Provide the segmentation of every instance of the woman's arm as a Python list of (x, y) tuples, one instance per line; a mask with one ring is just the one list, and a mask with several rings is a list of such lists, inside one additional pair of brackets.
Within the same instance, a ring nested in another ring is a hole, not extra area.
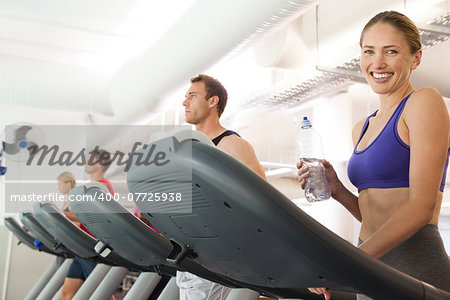
[[(344, 206), (357, 220), (361, 222), (361, 214), (359, 208), (358, 202), (358, 198), (345, 187), (339, 179), (332, 165), (326, 160), (321, 160), (324, 167), (327, 180), (330, 187), (331, 193), (332, 198), (336, 200)], [(302, 189), (305, 189), (306, 179), (309, 175), (309, 168), (300, 161), (297, 163), (298, 173), (298, 180), (300, 183)]]
[(405, 142), (409, 142), (411, 154), (410, 155), (409, 196), (406, 203), (383, 224), (365, 243), (361, 245), (360, 249), (373, 256), (379, 258), (413, 235), (424, 226), (430, 222), (433, 217), (438, 197), (439, 187), (447, 157), (449, 142), (449, 116), (445, 103), (437, 91), (428, 88), (416, 91), (409, 100), (399, 121), (404, 123), (408, 133)]

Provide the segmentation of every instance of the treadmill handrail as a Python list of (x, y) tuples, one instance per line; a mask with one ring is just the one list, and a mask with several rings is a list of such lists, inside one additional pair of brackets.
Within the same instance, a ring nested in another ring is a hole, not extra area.
[[(192, 166), (192, 188), (202, 200), (202, 206), (191, 210), (193, 214), (153, 214), (150, 222), (167, 233), (167, 237), (189, 245), (197, 254), (199, 263), (223, 275), (227, 273), (232, 277), (239, 275), (242, 280), (244, 274), (229, 274), (233, 269), (231, 256), (239, 257), (238, 265), (241, 270), (248, 269), (250, 277), (252, 268), (256, 268), (268, 274), (272, 271), (264, 266), (268, 260), (291, 269), (298, 258), (308, 270), (317, 270), (310, 274), (302, 274), (304, 285), (315, 284), (333, 284), (335, 289), (340, 286), (346, 290), (350, 287), (369, 296), (381, 299), (435, 299), (448, 299), (430, 296), (436, 290), (441, 294), (450, 297), (450, 293), (434, 288), (430, 289), (421, 281), (388, 266), (363, 252), (324, 227), (300, 209), (281, 193), (241, 163), (219, 149), (196, 141), (184, 141), (176, 148), (169, 165), (141, 167), (137, 174), (148, 178), (133, 178), (134, 167), (129, 168), (128, 179), (130, 192), (145, 192), (145, 185), (136, 183), (149, 182), (149, 188), (156, 189), (158, 182), (152, 178), (169, 170), (182, 168), (188, 165)], [(243, 249), (239, 243), (247, 243), (249, 238), (264, 243), (269, 243), (273, 251), (277, 250), (284, 255), (264, 255), (266, 261), (257, 262), (257, 257), (251, 253), (265, 254), (248, 243), (248, 249)], [(152, 202), (135, 202), (142, 211), (151, 211)], [(261, 285), (265, 287), (276, 286), (277, 277), (272, 282), (269, 278)], [(203, 227), (207, 228), (203, 239), (200, 231)], [(171, 189), (166, 179), (161, 185)], [(241, 232), (251, 232), (251, 236), (242, 236)], [(303, 270), (296, 268), (294, 274), (301, 274)], [(278, 276), (280, 280), (286, 279), (285, 273)], [(256, 230), (255, 226), (261, 226), (262, 230)], [(299, 277), (294, 277), (290, 282), (294, 282)], [(323, 274), (316, 278), (312, 274)], [(249, 252), (246, 260), (244, 254)], [(294, 254), (286, 253), (287, 249)], [(229, 238), (225, 244), (224, 238)], [(222, 244), (224, 250), (219, 249)], [(225, 266), (230, 266), (226, 271)], [(268, 238), (274, 238), (271, 242)]]

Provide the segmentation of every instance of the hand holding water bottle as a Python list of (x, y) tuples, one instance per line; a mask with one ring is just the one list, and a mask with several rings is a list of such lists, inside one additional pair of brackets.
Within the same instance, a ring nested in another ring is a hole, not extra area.
[[(325, 170), (325, 176), (326, 176), (331, 193), (331, 197), (337, 194), (338, 190), (342, 185), (342, 184), (337, 175), (331, 163), (324, 159), (321, 162)], [(300, 183), (302, 189), (305, 189), (307, 176), (309, 178), (309, 167), (301, 161), (298, 161), (296, 165), (298, 170), (297, 174), (298, 176), (298, 180)]]
[[(305, 196), (308, 201), (311, 202), (319, 201), (329, 199), (331, 195), (330, 187), (328, 183), (324, 167), (322, 162), (323, 160), (323, 150), (320, 136), (312, 127), (311, 123), (306, 116), (304, 117), (302, 123), (301, 130), (297, 137), (296, 141), (297, 159), (299, 159), (297, 166), (299, 168), (306, 166), (303, 170), (302, 174), (298, 173), (305, 182), (302, 185), (305, 191)], [(306, 168), (308, 173), (306, 175)]]

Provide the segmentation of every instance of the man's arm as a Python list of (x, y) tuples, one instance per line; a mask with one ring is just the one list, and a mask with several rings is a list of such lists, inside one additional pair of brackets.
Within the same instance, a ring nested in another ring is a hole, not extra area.
[(222, 139), (220, 143), (216, 146), (220, 149), (227, 153), (233, 157), (238, 160), (252, 170), (264, 179), (267, 180), (264, 170), (257, 158), (254, 150), (252, 146), (245, 140), (236, 135), (231, 135)]

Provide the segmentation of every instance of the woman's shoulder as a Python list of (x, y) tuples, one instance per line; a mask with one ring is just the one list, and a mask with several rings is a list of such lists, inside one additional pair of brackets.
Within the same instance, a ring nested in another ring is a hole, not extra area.
[(412, 93), (410, 98), (413, 99), (418, 99), (427, 98), (429, 97), (442, 99), (442, 97), (440, 93), (434, 88), (430, 87), (424, 87), (426, 88), (421, 88), (414, 91), (414, 93)]
[(425, 113), (428, 112), (432, 112), (438, 110), (442, 110), (447, 111), (445, 103), (442, 96), (440, 94), (435, 88), (423, 88), (419, 89), (412, 93), (405, 107), (405, 112), (412, 111), (416, 111)]
[(410, 97), (408, 101), (405, 106), (403, 117), (407, 122), (421, 122), (425, 121), (429, 122), (432, 120), (438, 123), (442, 121), (445, 121), (449, 118), (447, 106), (443, 98), (437, 90), (433, 88), (422, 88), (415, 91)]
[(410, 99), (408, 102), (412, 102), (416, 103), (417, 102), (422, 103), (422, 101), (428, 101), (428, 102), (432, 101), (443, 102), (443, 99), (440, 93), (435, 89), (430, 87), (425, 87), (427, 88), (422, 88), (418, 89), (411, 94)]

